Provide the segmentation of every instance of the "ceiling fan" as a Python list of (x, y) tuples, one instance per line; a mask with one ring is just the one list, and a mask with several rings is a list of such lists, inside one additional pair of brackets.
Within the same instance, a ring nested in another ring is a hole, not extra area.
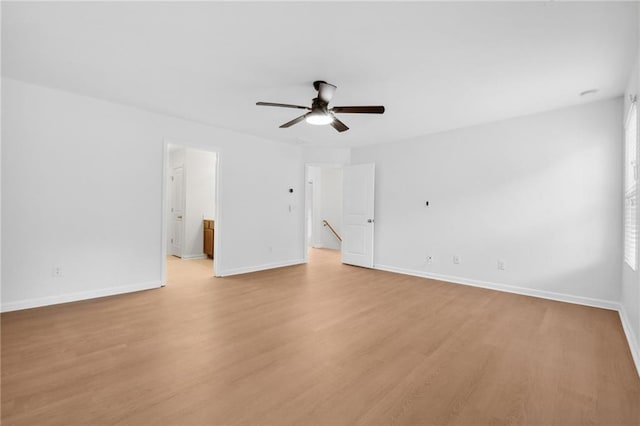
[(329, 124), (339, 132), (343, 132), (349, 129), (342, 121), (335, 117), (334, 113), (355, 113), (378, 114), (383, 114), (385, 110), (384, 106), (338, 106), (330, 108), (328, 105), (332, 98), (336, 90), (336, 86), (323, 81), (314, 81), (313, 86), (318, 92), (318, 96), (313, 98), (311, 107), (296, 105), (266, 102), (257, 102), (256, 105), (261, 106), (269, 106), (300, 109), (307, 110), (308, 112), (278, 127), (287, 128), (304, 120), (309, 124), (318, 125), (325, 125)]

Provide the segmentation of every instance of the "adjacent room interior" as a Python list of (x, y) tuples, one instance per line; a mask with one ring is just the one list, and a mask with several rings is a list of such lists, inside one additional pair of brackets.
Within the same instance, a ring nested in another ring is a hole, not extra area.
[[(216, 274), (213, 266), (215, 245), (216, 189), (217, 152), (195, 149), (179, 144), (167, 143), (166, 158), (166, 167), (164, 176), (167, 203), (164, 207), (164, 228), (163, 239), (167, 241), (165, 255), (167, 264), (164, 269), (177, 265), (177, 259), (189, 261), (180, 266), (184, 269), (191, 267), (199, 269), (204, 267), (209, 269), (212, 276)], [(169, 282), (165, 278), (164, 285)]]
[(425, 424), (640, 425), (640, 279), (637, 238), (638, 93), (640, 89), (640, 3), (634, 2), (1, 2), (2, 27), (1, 232), (1, 422), (8, 425), (213, 424), (320, 425)]
[[(342, 201), (343, 197), (342, 190), (343, 181), (342, 176), (342, 166), (326, 164), (322, 165), (312, 165), (306, 164), (305, 207), (305, 220), (307, 247), (312, 251), (320, 249), (327, 250), (340, 251), (342, 243)], [(339, 259), (338, 253), (334, 253), (334, 258)], [(311, 258), (307, 257), (307, 262)]]

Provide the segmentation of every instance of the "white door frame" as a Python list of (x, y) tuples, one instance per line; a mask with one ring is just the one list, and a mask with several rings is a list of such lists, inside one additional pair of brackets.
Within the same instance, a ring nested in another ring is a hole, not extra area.
[[(217, 265), (221, 264), (221, 247), (223, 215), (223, 210), (220, 204), (222, 197), (223, 184), (220, 179), (222, 175), (221, 171), (222, 163), (222, 151), (219, 147), (196, 143), (197, 142), (163, 138), (162, 169), (162, 191), (161, 214), (161, 286), (165, 287), (167, 279), (167, 246), (168, 234), (167, 230), (168, 216), (169, 192), (168, 177), (168, 151), (169, 145), (179, 145), (185, 148), (216, 153), (215, 208), (215, 230), (214, 247), (213, 272), (216, 277), (222, 276)], [(186, 165), (184, 170), (186, 173)]]
[(310, 206), (309, 203), (309, 198), (307, 192), (308, 188), (309, 172), (309, 167), (330, 168), (341, 169), (348, 164), (342, 163), (317, 163), (313, 162), (311, 163), (305, 163), (304, 180), (304, 195), (305, 199), (304, 204), (304, 221), (303, 254), (304, 263), (308, 263), (308, 244), (309, 242), (307, 225), (308, 227), (307, 214), (308, 210)]

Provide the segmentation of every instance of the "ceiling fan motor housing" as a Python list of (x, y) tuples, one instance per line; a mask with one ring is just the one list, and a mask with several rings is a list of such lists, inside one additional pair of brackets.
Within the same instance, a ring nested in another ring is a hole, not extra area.
[(312, 103), (312, 110), (313, 112), (317, 112), (328, 113), (328, 103), (327, 103), (322, 100), (318, 98), (313, 98)]
[(319, 81), (313, 81), (313, 86), (316, 91), (319, 91), (320, 87), (320, 84), (328, 84), (324, 81), (317, 80)]

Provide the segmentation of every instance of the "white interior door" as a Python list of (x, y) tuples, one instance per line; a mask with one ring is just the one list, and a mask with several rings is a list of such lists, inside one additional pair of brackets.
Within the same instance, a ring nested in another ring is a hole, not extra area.
[(170, 236), (170, 254), (181, 257), (182, 255), (182, 244), (184, 228), (184, 180), (183, 167), (177, 167), (172, 170), (170, 186)]
[(343, 224), (342, 263), (371, 268), (373, 266), (374, 211), (375, 164), (363, 164), (359, 165), (345, 166), (343, 170)]

